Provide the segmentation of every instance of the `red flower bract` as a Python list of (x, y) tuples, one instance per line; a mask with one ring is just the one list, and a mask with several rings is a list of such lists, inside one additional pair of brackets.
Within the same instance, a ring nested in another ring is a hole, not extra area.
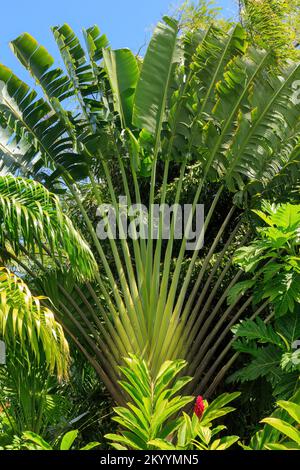
[(205, 407), (204, 403), (203, 398), (202, 396), (198, 396), (196, 400), (195, 406), (194, 408), (194, 412), (199, 419), (201, 419), (204, 411)]

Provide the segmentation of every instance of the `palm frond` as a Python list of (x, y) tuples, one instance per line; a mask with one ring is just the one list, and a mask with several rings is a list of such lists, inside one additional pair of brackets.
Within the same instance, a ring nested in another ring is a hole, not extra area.
[(20, 243), (28, 250), (35, 252), (36, 245), (43, 253), (43, 244), (47, 244), (53, 257), (58, 259), (67, 269), (71, 269), (78, 279), (92, 279), (97, 269), (97, 265), (88, 245), (76, 230), (71, 221), (65, 214), (57, 196), (50, 192), (41, 184), (34, 181), (21, 178), (16, 178), (10, 175), (0, 176), (0, 216), (3, 229), (1, 233), (1, 246), (5, 247), (7, 240), (15, 252), (18, 252)]
[(68, 373), (69, 357), (69, 348), (61, 326), (55, 319), (53, 312), (42, 304), (46, 298), (33, 296), (27, 285), (19, 278), (5, 268), (0, 268), (0, 296), (1, 300), (0, 311), (0, 328), (1, 334), (7, 344), (7, 348), (14, 348), (19, 344), (25, 358), (28, 348), (31, 349), (37, 362), (39, 363), (41, 352), (44, 354), (46, 363), (49, 367), (50, 371), (55, 371), (60, 378), (66, 377)]

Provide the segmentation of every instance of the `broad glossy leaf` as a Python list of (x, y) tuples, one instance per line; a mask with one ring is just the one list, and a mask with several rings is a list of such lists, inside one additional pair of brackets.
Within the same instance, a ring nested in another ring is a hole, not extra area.
[(290, 401), (285, 401), (281, 400), (277, 402), (277, 403), (279, 407), (287, 411), (292, 418), (296, 421), (296, 423), (300, 424), (300, 405), (297, 404)]
[(136, 59), (132, 52), (128, 49), (120, 49), (116, 50), (104, 49), (103, 54), (104, 61), (114, 96), (115, 102), (116, 110), (123, 118), (123, 123), (124, 127), (132, 127), (133, 100), (135, 91), (139, 76), (139, 70)]
[(154, 32), (149, 45), (144, 59), (139, 81), (138, 80), (134, 99), (133, 124), (140, 129), (144, 128), (155, 136), (159, 133), (164, 113), (170, 79), (174, 61), (176, 57), (178, 26), (177, 21), (166, 18), (164, 23), (159, 23)]
[(283, 435), (288, 437), (294, 441), (299, 445), (300, 445), (300, 433), (295, 427), (288, 423), (287, 423), (281, 419), (269, 417), (271, 418), (266, 418), (262, 420), (262, 422), (268, 424), (276, 429), (282, 433)]
[(239, 440), (239, 436), (227, 436), (216, 440), (213, 442), (210, 448), (212, 450), (225, 450), (232, 446), (234, 444)]
[(72, 446), (73, 443), (77, 437), (79, 432), (78, 430), (74, 430), (67, 432), (63, 437), (60, 446), (60, 450), (70, 450)]

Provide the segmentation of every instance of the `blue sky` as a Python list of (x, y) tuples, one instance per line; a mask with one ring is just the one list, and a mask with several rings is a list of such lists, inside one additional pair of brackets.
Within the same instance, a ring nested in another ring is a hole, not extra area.
[[(179, 0), (47, 0), (14, 0), (10, 5), (9, 1), (1, 2), (0, 62), (13, 69), (15, 73), (23, 79), (27, 79), (27, 72), (22, 70), (21, 66), (10, 50), (9, 41), (26, 31), (33, 35), (36, 39), (48, 49), (51, 54), (58, 58), (57, 49), (50, 30), (51, 25), (57, 25), (67, 22), (80, 35), (81, 28), (90, 26), (96, 23), (107, 35), (113, 48), (128, 47), (137, 52), (141, 46), (146, 43), (151, 34), (151, 30), (160, 17), (169, 11), (171, 6), (179, 4)], [(216, 0), (216, 4), (224, 8), (224, 16), (234, 17), (236, 0)]]

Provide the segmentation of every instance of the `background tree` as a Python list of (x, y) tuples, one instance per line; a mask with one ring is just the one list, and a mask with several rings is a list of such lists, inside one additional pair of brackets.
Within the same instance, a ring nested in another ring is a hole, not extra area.
[(174, 15), (179, 18), (180, 27), (183, 32), (194, 32), (200, 29), (206, 29), (208, 25), (214, 24), (219, 26), (226, 30), (230, 27), (230, 21), (223, 20), (221, 13), (222, 9), (218, 7), (215, 1), (198, 0), (196, 1), (185, 0), (180, 6), (179, 8), (175, 9)]
[(298, 46), (299, 42), (299, 22), (300, 14), (299, 7), (300, 5), (298, 0), (244, 0), (239, 2), (240, 8), (240, 13), (241, 21), (249, 32), (251, 38), (259, 47), (268, 48), (274, 51), (279, 61), (291, 58), (296, 60), (299, 56)]

